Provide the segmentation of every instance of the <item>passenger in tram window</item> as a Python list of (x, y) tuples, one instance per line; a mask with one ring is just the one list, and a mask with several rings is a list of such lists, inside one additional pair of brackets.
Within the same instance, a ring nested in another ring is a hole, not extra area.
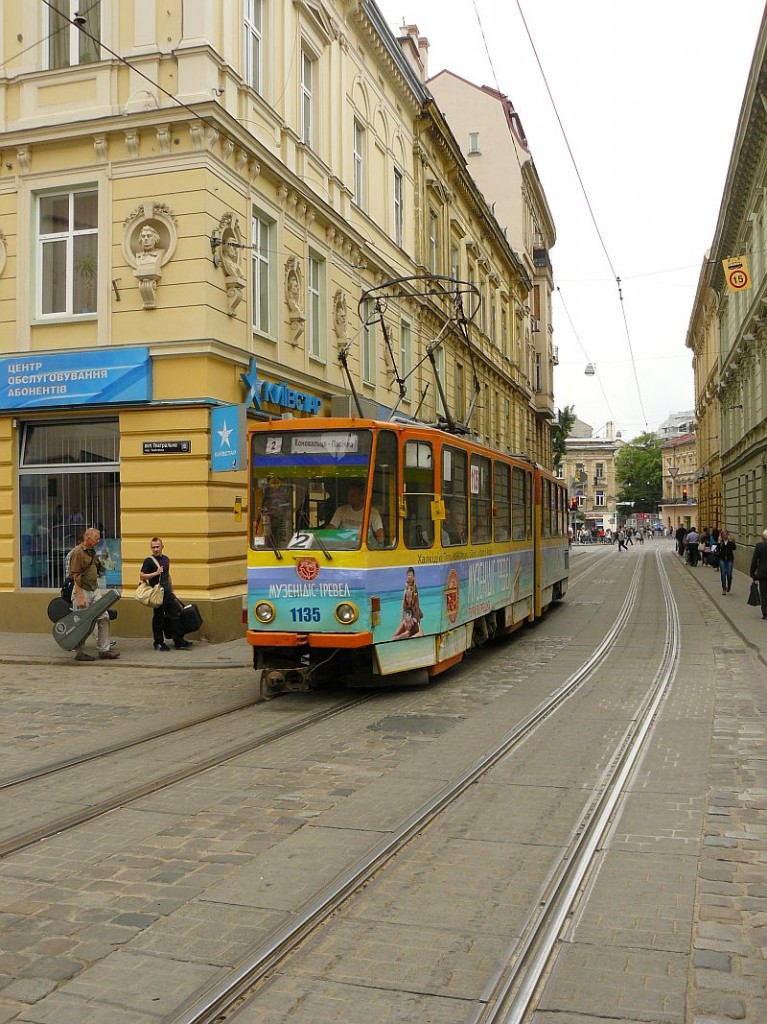
[(755, 545), (752, 555), (750, 570), (750, 575), (752, 579), (758, 582), (761, 604), (761, 612), (763, 619), (767, 619), (767, 528), (762, 533), (762, 540)]
[(453, 508), (450, 506), (446, 506), (446, 513), (441, 532), (443, 546), (456, 545), (461, 545), (466, 543), (466, 518), (465, 511), (461, 508)]

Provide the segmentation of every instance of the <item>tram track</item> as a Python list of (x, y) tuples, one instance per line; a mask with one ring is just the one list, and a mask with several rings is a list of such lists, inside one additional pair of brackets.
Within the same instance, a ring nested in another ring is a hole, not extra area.
[[(364, 888), (375, 876), (392, 864), (397, 856), (484, 775), (505, 758), (563, 706), (601, 667), (614, 649), (618, 639), (631, 622), (638, 594), (643, 560), (637, 560), (627, 594), (614, 621), (596, 648), (564, 682), (470, 766), (443, 786), (355, 862), (339, 873), (293, 911), (286, 921), (271, 932), (232, 968), (227, 977), (215, 985), (199, 991), (174, 1015), (167, 1018), (164, 1024), (212, 1024), (225, 1018), (249, 999), (258, 988), (287, 958), (348, 901)], [(597, 818), (597, 807), (593, 809), (590, 817)]]
[(575, 904), (582, 894), (606, 836), (622, 810), (628, 781), (637, 766), (661, 704), (675, 676), (680, 656), (680, 628), (678, 612), (660, 552), (656, 552), (656, 561), (663, 589), (667, 629), (661, 660), (651, 683), (613, 754), (592, 800), (587, 804), (573, 837), (548, 875), (532, 912), (526, 923), (522, 939), (510, 954), (505, 968), (497, 976), (483, 1011), (473, 1020), (471, 1024), (520, 1024), (528, 1018), (543, 982), (550, 972), (560, 938)]
[[(318, 723), (377, 697), (381, 691), (372, 691), (301, 718), (297, 721), (270, 731), (261, 736), (224, 749), (193, 765), (164, 774), (90, 805), (86, 810), (74, 812), (0, 842), (0, 860), (59, 833), (86, 823), (121, 806), (126, 805), (208, 770), (231, 759)], [(158, 741), (181, 736), (186, 732), (262, 705), (259, 697), (225, 709), (192, 718), (126, 741), (121, 741), (55, 761), (0, 779), (0, 791), (11, 791), (26, 784), (58, 776), (67, 771), (112, 757)], [(608, 556), (604, 555), (573, 579), (571, 587), (577, 586), (591, 575)]]
[[(232, 759), (304, 730), (373, 700), (379, 696), (380, 691), (372, 691), (337, 703), (219, 751), (190, 765), (168, 772), (69, 814), (62, 816), (0, 842), (0, 860), (60, 833), (85, 824), (111, 811), (203, 773)], [(205, 717), (175, 729), (171, 728), (129, 743), (117, 744), (100, 752), (93, 752), (4, 781), (3, 787), (8, 790), (45, 777), (54, 777), (83, 764), (151, 742), (242, 710), (246, 710), (252, 705), (246, 704), (241, 707)]]

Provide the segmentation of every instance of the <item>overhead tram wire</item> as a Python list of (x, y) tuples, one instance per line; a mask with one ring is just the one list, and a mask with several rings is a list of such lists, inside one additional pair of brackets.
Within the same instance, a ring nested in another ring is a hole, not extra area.
[(617, 423), (617, 419), (612, 410), (599, 374), (597, 365), (593, 361), (587, 352), (581, 341), (561, 292), (561, 288), (557, 285), (555, 289), (557, 293), (574, 335), (588, 363), (594, 367), (594, 372), (603, 395), (604, 400), (612, 421)]
[(621, 285), (621, 280), (616, 271), (608, 251), (596, 218), (572, 149), (533, 39), (519, 0), (516, 0), (516, 5), (537, 63), (569, 155), (588, 209), (589, 214), (617, 287), (637, 392), (644, 422), (647, 428), (647, 419), (642, 398), (625, 308)]

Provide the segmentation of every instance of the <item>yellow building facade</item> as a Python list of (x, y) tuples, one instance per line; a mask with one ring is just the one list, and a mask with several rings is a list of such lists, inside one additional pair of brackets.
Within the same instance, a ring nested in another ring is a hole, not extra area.
[(661, 447), (663, 494), (660, 510), (661, 521), (665, 529), (674, 531), (680, 525), (687, 527), (694, 526), (710, 528), (716, 524), (708, 521), (703, 515), (698, 503), (698, 491), (700, 476), (698, 472), (699, 460), (696, 435), (691, 432), (663, 442)]
[[(44, 607), (61, 584), (66, 553), (86, 524), (101, 528), (107, 584), (132, 591), (151, 536), (163, 536), (178, 594), (200, 605), (207, 640), (234, 638), (242, 629), (247, 517), (232, 514), (247, 492), (241, 442), (243, 419), (350, 413), (352, 386), (368, 411), (387, 418), (393, 410), (435, 423), (444, 414), (425, 349), (443, 331), (454, 305), (414, 276), (466, 278), (472, 267), (481, 269), (485, 290), (463, 337), (451, 331), (435, 352), (436, 368), (452, 415), (463, 420), (477, 395), (469, 429), (485, 443), (544, 461), (551, 447), (530, 380), (519, 368), (531, 281), (474, 184), (457, 144), (373, 3), (239, 0), (112, 1), (77, 15), (70, 3), (5, 5), (2, 25), (0, 251), (0, 612), (10, 628), (48, 630)], [(147, 610), (127, 599), (119, 607), (122, 634), (150, 635)], [(384, 311), (387, 335), (367, 291), (403, 277)]]
[(612, 424), (608, 424), (607, 435), (594, 437), (569, 436), (566, 440), (566, 453), (558, 470), (561, 477), (567, 484), (570, 499), (575, 508), (571, 510), (571, 526), (576, 534), (583, 529), (590, 533), (601, 530), (615, 532), (620, 525), (616, 501), (617, 491), (615, 468), (615, 456), (625, 442), (615, 435)]

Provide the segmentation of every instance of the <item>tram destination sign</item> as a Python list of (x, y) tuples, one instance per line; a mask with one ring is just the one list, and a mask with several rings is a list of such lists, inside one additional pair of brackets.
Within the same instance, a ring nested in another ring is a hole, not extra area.
[(176, 454), (189, 454), (191, 451), (191, 440), (168, 440), (166, 441), (147, 441), (143, 442), (143, 455), (149, 455)]

